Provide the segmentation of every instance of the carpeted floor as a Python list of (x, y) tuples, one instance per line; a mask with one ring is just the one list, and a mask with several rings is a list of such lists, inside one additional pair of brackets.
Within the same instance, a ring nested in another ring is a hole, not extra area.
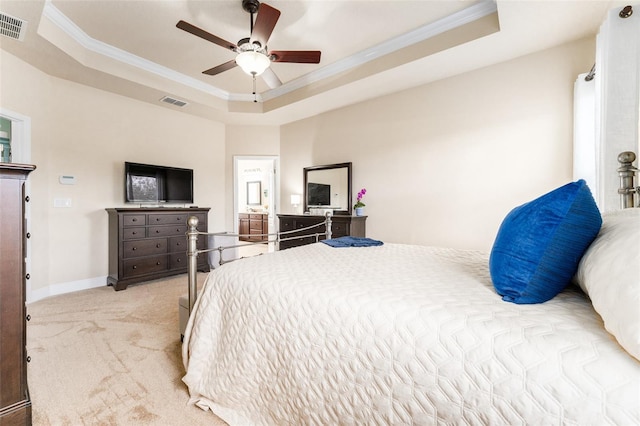
[[(31, 361), (28, 365), (28, 380), (32, 403), (33, 425), (226, 425), (212, 413), (187, 405), (188, 391), (181, 379), (184, 373), (181, 352), (178, 312), (178, 297), (187, 292), (187, 275), (183, 274), (171, 278), (133, 285), (118, 293), (108, 286), (53, 297), (27, 305), (31, 318), (27, 330), (27, 347)], [(201, 273), (198, 278), (201, 285), (207, 275)]]

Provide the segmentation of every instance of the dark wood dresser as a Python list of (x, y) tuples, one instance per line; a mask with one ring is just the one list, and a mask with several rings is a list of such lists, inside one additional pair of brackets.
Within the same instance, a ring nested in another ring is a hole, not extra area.
[(26, 329), (27, 314), (25, 305), (27, 272), (25, 263), (26, 249), (26, 224), (24, 204), (29, 199), (25, 194), (24, 184), (29, 173), (36, 168), (31, 165), (0, 163), (0, 170), (0, 425), (30, 425), (32, 421), (31, 406), (27, 381)]
[(269, 236), (262, 236), (259, 234), (268, 234), (268, 214), (260, 213), (239, 213), (239, 234), (244, 235), (238, 238), (243, 241), (250, 241), (254, 242), (259, 241), (267, 241)]
[[(109, 217), (109, 274), (106, 284), (113, 285), (115, 290), (124, 290), (130, 284), (187, 272), (187, 242), (186, 237), (188, 216), (198, 217), (198, 231), (208, 232), (207, 223), (209, 208), (111, 208), (107, 210)], [(208, 256), (198, 256), (198, 270), (205, 272), (209, 271)], [(207, 249), (207, 238), (201, 235), (198, 239), (198, 249)]]
[[(332, 238), (336, 238), (344, 236), (366, 237), (366, 216), (334, 215), (332, 218)], [(307, 227), (316, 224), (324, 222), (325, 216), (301, 215), (278, 214), (279, 224), (279, 232), (290, 231)], [(313, 243), (315, 242), (315, 237), (301, 237), (296, 239), (285, 241), (281, 241), (279, 248), (281, 250)], [(324, 227), (319, 227), (317, 232), (324, 232)], [(293, 233), (285, 237), (294, 237), (297, 233)], [(320, 239), (324, 239), (323, 235)]]

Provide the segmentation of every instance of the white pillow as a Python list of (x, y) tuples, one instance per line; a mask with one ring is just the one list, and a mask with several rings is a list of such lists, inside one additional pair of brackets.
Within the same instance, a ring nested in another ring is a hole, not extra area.
[(617, 340), (624, 349), (640, 361), (640, 208), (629, 208), (623, 210), (604, 214), (601, 230), (581, 259), (576, 276), (577, 282), (590, 298), (594, 308), (602, 317), (605, 327)]

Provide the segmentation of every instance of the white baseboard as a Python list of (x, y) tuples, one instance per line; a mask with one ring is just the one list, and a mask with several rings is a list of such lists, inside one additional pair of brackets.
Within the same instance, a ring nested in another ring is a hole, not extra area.
[(49, 297), (73, 292), (83, 290), (104, 286), (106, 286), (107, 276), (101, 276), (103, 277), (98, 277), (75, 281), (51, 285), (37, 290), (33, 290), (27, 289), (26, 303), (32, 303)]

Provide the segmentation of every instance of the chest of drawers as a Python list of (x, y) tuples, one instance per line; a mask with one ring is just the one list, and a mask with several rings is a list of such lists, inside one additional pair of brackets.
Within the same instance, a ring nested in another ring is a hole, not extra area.
[[(187, 272), (187, 256), (186, 223), (189, 216), (195, 216), (199, 219), (198, 230), (202, 232), (208, 232), (207, 225), (208, 208), (183, 208), (179, 209), (165, 208), (113, 208), (107, 210), (109, 217), (109, 274), (106, 284), (114, 286), (115, 290), (123, 290), (130, 284)], [(209, 270), (207, 256), (198, 256), (198, 269), (205, 272)], [(198, 240), (198, 249), (207, 249), (207, 238), (201, 236)]]
[(243, 241), (267, 241), (269, 236), (260, 234), (268, 234), (268, 214), (258, 213), (239, 213), (239, 234), (242, 235), (238, 238)]
[[(332, 238), (336, 238), (345, 236), (366, 237), (366, 216), (336, 215), (332, 217)], [(278, 214), (279, 224), (279, 232), (295, 230), (308, 227), (325, 221), (325, 216)], [(300, 236), (296, 233), (292, 233), (285, 236), (288, 237), (297, 237), (294, 239), (280, 242), (279, 250), (309, 244), (316, 242), (315, 237), (304, 237)], [(324, 232), (324, 226), (315, 228), (311, 232)], [(305, 231), (308, 235), (311, 231)], [(321, 235), (320, 239), (326, 238)]]
[(36, 166), (10, 163), (1, 163), (0, 168), (0, 378), (0, 425), (32, 425), (32, 406), (29, 394), (27, 379), (27, 364), (29, 360), (26, 349), (27, 338), (26, 334), (28, 317), (25, 304), (26, 288), (26, 279), (30, 278), (26, 269), (25, 258), (27, 251), (27, 240), (29, 236), (25, 215), (25, 204), (30, 199), (25, 193), (25, 182), (29, 173), (34, 170)]

